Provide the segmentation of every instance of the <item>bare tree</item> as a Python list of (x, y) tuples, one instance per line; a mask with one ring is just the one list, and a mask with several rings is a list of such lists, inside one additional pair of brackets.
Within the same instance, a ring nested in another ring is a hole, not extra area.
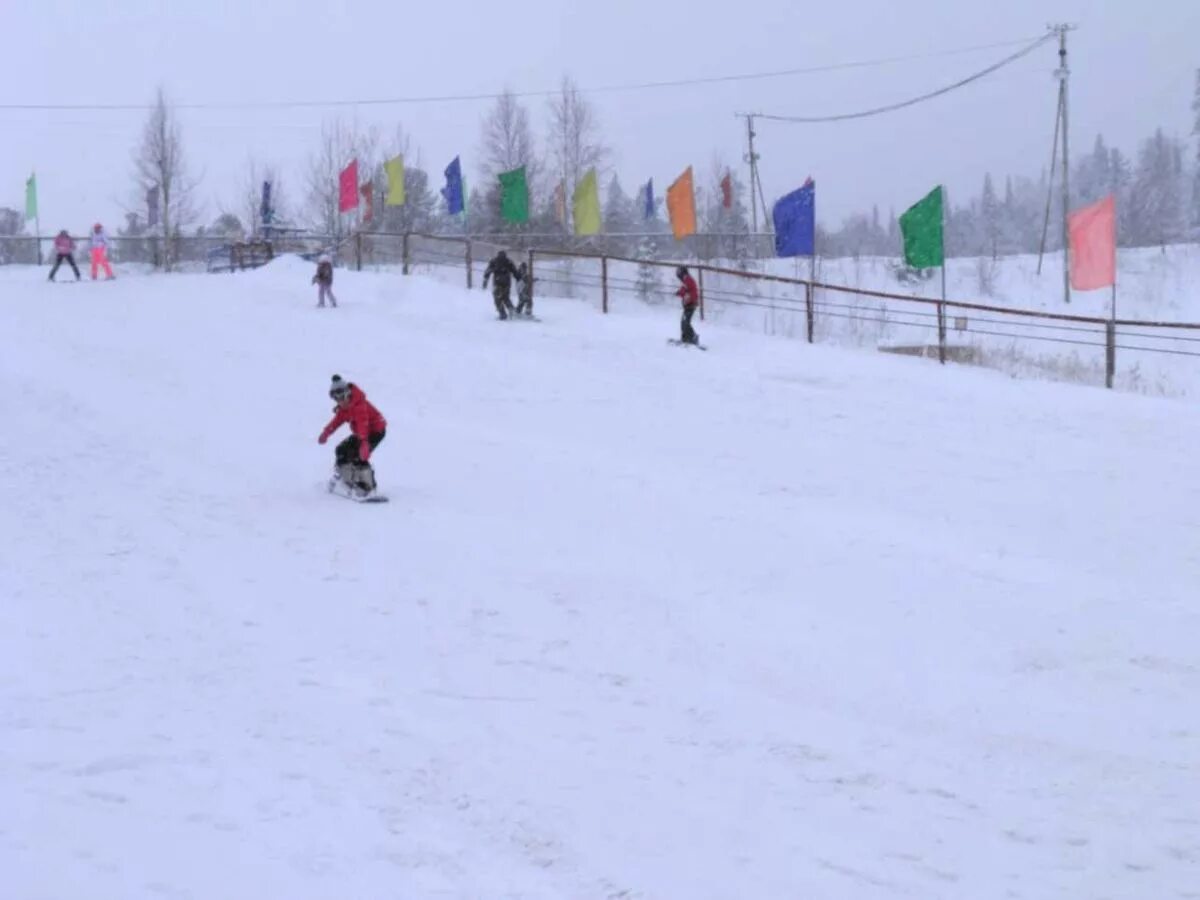
[(507, 90), (497, 98), (495, 105), (483, 120), (481, 142), (481, 171), (484, 183), (483, 193), (485, 210), (471, 209), (472, 228), (484, 217), (484, 227), (490, 229), (499, 226), (499, 189), (496, 178), (500, 173), (524, 166), (528, 185), (534, 195), (540, 191), (541, 166), (537, 156), (528, 112), (511, 91)]
[(170, 270), (176, 254), (171, 238), (196, 219), (197, 213), (194, 203), (194, 196), (198, 181), (189, 176), (183, 147), (182, 134), (177, 115), (167, 99), (161, 86), (157, 91), (155, 103), (144, 126), (141, 144), (134, 155), (135, 177), (140, 189), (140, 200), (157, 187), (162, 233), (167, 237), (162, 263), (165, 269)]
[(597, 115), (591, 102), (582, 96), (573, 80), (568, 76), (564, 76), (558, 93), (548, 100), (548, 110), (550, 118), (548, 139), (550, 156), (553, 162), (555, 180), (563, 179), (567, 198), (572, 197), (579, 182), (589, 169), (596, 168), (598, 177), (604, 174), (603, 170), (611, 155), (610, 148), (604, 143)]
[(309, 158), (306, 175), (308, 194), (305, 214), (310, 226), (339, 240), (345, 229), (339, 209), (339, 174), (351, 161), (357, 159), (360, 173), (364, 175), (374, 172), (378, 165), (378, 149), (380, 142), (378, 129), (373, 127), (361, 132), (354, 123), (348, 123), (340, 118), (323, 123), (319, 147)]

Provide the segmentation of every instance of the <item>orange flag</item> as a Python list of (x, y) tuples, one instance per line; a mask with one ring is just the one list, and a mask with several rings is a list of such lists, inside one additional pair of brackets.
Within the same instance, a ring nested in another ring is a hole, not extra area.
[(677, 240), (696, 233), (696, 217), (694, 193), (693, 171), (691, 166), (667, 189), (667, 206), (674, 235)]
[(1068, 226), (1071, 258), (1070, 263), (1070, 275), (1071, 285), (1075, 290), (1086, 291), (1113, 286), (1116, 281), (1116, 220), (1115, 197), (1111, 195), (1105, 199), (1071, 213), (1068, 218)]

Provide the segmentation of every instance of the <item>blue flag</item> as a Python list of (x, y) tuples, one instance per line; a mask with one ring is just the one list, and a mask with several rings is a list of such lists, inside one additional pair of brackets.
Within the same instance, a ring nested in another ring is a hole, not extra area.
[(810, 177), (800, 189), (786, 195), (777, 201), (773, 208), (776, 252), (778, 257), (814, 256), (815, 234), (815, 184)]
[(456, 215), (463, 212), (465, 208), (463, 183), (460, 159), (457, 155), (444, 171), (446, 186), (440, 191), (446, 202), (449, 215)]
[(267, 225), (271, 224), (273, 217), (273, 211), (271, 201), (272, 186), (270, 181), (263, 180), (262, 189), (262, 193), (260, 211), (260, 217), (262, 225)]
[(644, 217), (647, 221), (655, 217), (655, 205), (653, 187), (653, 181), (651, 177), (647, 182), (644, 188)]

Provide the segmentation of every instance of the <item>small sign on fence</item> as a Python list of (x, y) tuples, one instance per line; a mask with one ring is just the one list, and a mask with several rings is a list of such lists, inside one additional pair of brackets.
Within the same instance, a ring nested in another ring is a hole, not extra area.
[(956, 316), (954, 319), (954, 329), (958, 332), (964, 332), (968, 330), (968, 318), (964, 316)]

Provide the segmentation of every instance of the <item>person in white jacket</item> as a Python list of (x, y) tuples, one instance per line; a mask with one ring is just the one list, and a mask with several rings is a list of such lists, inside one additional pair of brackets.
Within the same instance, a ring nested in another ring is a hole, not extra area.
[(108, 258), (108, 251), (109, 241), (101, 224), (96, 222), (90, 237), (91, 279), (96, 280), (99, 268), (103, 267), (107, 280), (115, 277)]

